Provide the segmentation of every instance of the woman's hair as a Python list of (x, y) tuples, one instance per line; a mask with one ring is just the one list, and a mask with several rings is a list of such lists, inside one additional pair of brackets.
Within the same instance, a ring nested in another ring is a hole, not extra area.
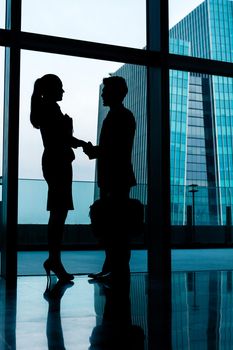
[(59, 77), (53, 74), (47, 74), (39, 78), (35, 81), (34, 86), (33, 92), (31, 98), (31, 108), (30, 119), (31, 123), (35, 128), (39, 129), (41, 124), (41, 118), (43, 117), (41, 111), (41, 107), (43, 99), (43, 96), (51, 91), (59, 84), (61, 84), (61, 81)]

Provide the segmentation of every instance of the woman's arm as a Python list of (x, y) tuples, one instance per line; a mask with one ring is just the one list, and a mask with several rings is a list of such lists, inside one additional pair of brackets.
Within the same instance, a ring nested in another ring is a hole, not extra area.
[(71, 146), (72, 148), (85, 147), (87, 143), (87, 142), (84, 141), (76, 138), (74, 137), (72, 137), (71, 140)]

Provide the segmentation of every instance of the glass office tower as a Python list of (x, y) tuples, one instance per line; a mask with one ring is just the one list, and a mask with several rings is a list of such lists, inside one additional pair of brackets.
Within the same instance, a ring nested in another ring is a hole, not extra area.
[[(188, 141), (187, 154), (187, 185), (193, 182), (201, 186), (199, 190), (199, 203), (196, 207), (196, 214), (200, 224), (226, 223), (226, 207), (232, 207), (232, 197), (231, 188), (233, 184), (232, 148), (233, 124), (232, 79), (223, 77), (200, 75), (190, 73), (188, 123), (187, 137)], [(233, 39), (231, 34), (233, 27), (233, 2), (228, 0), (206, 0), (170, 30), (170, 37), (185, 40), (190, 43), (190, 56), (232, 62), (233, 56)]]
[[(201, 225), (226, 224), (226, 208), (232, 206), (233, 198), (231, 188), (233, 188), (233, 82), (231, 78), (220, 77), (181, 71), (170, 71), (170, 129), (171, 145), (170, 149), (171, 169), (171, 219), (173, 225), (187, 224), (187, 205), (194, 205), (191, 190), (192, 183), (198, 186), (195, 195), (195, 223)], [(206, 0), (170, 30), (170, 52), (176, 54), (227, 61), (232, 62), (233, 54), (233, 38), (231, 34), (233, 27), (233, 2), (228, 0)], [(146, 183), (147, 179), (146, 140), (147, 131), (146, 118), (146, 70), (142, 67), (126, 64), (113, 74), (123, 76), (127, 81), (129, 92), (125, 100), (125, 105), (134, 113), (137, 124), (137, 129), (134, 146), (133, 162), (138, 184), (132, 191), (132, 195), (139, 198), (146, 204)], [(106, 112), (100, 101), (99, 116), (99, 129)]]

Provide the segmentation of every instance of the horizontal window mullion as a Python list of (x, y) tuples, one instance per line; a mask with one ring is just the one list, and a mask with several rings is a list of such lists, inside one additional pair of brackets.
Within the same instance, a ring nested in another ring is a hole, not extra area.
[(30, 33), (24, 32), (16, 33), (5, 30), (0, 30), (0, 46), (14, 46), (21, 49), (44, 52), (73, 56), (90, 58), (129, 63), (140, 65), (158, 65), (161, 60), (159, 53), (155, 52), (148, 54), (147, 50), (117, 46), (106, 44), (85, 41), (66, 38)]
[(143, 50), (138, 49), (91, 42), (65, 38), (51, 36), (24, 32), (12, 32), (9, 30), (0, 29), (0, 46), (17, 47), (21, 49), (73, 56), (91, 58), (111, 61), (115, 61), (140, 65), (160, 67), (169, 69), (200, 73), (223, 76), (233, 77), (233, 63), (212, 60), (173, 54), (163, 54), (159, 52)]
[(209, 59), (205, 59), (173, 54), (169, 54), (168, 63), (169, 69), (176, 70), (180, 70), (189, 72), (193, 72), (205, 74), (222, 76), (233, 77), (233, 63), (213, 60)]

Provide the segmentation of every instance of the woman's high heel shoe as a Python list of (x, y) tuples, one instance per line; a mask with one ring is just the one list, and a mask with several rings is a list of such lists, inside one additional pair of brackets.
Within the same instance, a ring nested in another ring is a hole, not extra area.
[(60, 300), (63, 296), (66, 290), (74, 285), (74, 282), (72, 281), (68, 281), (64, 283), (65, 282), (58, 280), (55, 285), (51, 286), (47, 286), (45, 291), (43, 295), (45, 300), (46, 300), (49, 302), (55, 302)]
[(74, 275), (67, 272), (66, 271), (61, 262), (55, 263), (51, 262), (51, 260), (47, 259), (44, 263), (43, 265), (46, 272), (47, 278), (47, 287), (49, 287), (51, 280), (51, 276), (50, 272), (52, 271), (57, 277), (60, 281), (64, 282), (68, 282), (74, 279)]

